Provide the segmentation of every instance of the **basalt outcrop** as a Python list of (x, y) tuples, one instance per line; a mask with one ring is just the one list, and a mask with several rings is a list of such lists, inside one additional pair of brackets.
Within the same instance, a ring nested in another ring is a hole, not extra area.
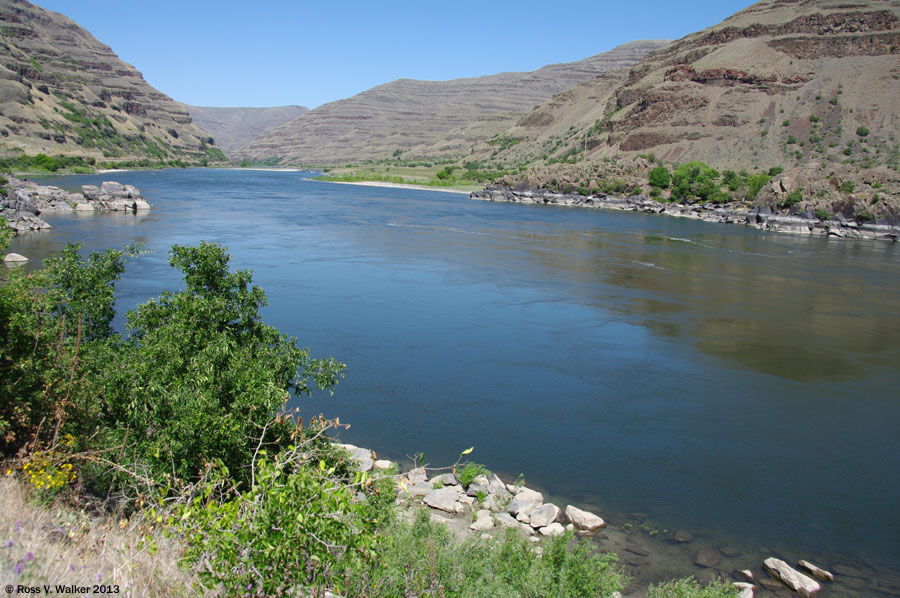
[(566, 159), (586, 153), (589, 159), (630, 158), (639, 153), (653, 153), (664, 161), (700, 160), (718, 168), (747, 169), (780, 166), (788, 168), (814, 161), (900, 168), (900, 142), (896, 135), (900, 121), (900, 66), (900, 4), (885, 0), (763, 0), (705, 30), (687, 36), (651, 54), (629, 70), (611, 73), (567, 90), (536, 107), (501, 136), (519, 142), (498, 152), (487, 144), (477, 147), (473, 157), (528, 161), (536, 159)]
[(24, 0), (0, 0), (0, 158), (17, 152), (73, 155), (98, 158), (201, 159), (217, 155), (210, 136), (193, 125), (190, 116), (185, 108), (149, 85), (135, 68), (119, 59), (112, 50), (65, 16), (45, 10)]
[(0, 215), (7, 221), (7, 225), (18, 233), (43, 230), (53, 228), (40, 217), (54, 213), (109, 211), (135, 212), (149, 210), (150, 206), (136, 187), (111, 181), (103, 182), (101, 186), (83, 185), (80, 193), (69, 192), (57, 187), (39, 185), (33, 182), (15, 178), (10, 178), (5, 192), (0, 198)]
[(750, 225), (762, 230), (777, 232), (834, 237), (897, 241), (900, 237), (900, 226), (890, 224), (882, 220), (861, 223), (844, 217), (840, 212), (828, 219), (819, 219), (811, 209), (802, 212), (778, 211), (767, 205), (749, 207), (742, 204), (681, 204), (654, 200), (643, 195), (616, 196), (601, 194), (584, 195), (555, 193), (538, 189), (514, 190), (498, 186), (490, 186), (482, 191), (470, 193), (470, 199), (499, 202), (592, 208), (601, 208), (651, 213), (703, 220), (709, 222)]

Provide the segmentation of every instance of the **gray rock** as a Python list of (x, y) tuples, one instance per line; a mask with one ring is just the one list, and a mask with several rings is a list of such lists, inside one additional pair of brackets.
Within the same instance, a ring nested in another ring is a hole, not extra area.
[(101, 185), (101, 192), (106, 194), (113, 195), (125, 194), (125, 186), (117, 182), (109, 181), (104, 181)]
[(95, 211), (94, 205), (90, 203), (86, 202), (75, 203), (74, 210), (78, 212), (86, 212), (90, 211), (91, 212)]
[(406, 477), (411, 483), (415, 483), (420, 481), (425, 482), (427, 479), (427, 475), (424, 468), (420, 467), (407, 472)]
[(556, 536), (564, 534), (565, 530), (563, 526), (558, 522), (554, 522), (539, 529), (540, 534), (546, 536)]
[(475, 497), (480, 492), (487, 496), (489, 493), (487, 486), (479, 484), (476, 480), (470, 483), (466, 492), (470, 496)]
[(84, 197), (90, 201), (99, 201), (100, 192), (100, 188), (94, 185), (82, 185), (82, 192)]
[(694, 558), (694, 564), (701, 567), (710, 568), (717, 566), (721, 561), (721, 557), (718, 552), (705, 547), (699, 549)]
[(374, 469), (381, 470), (388, 470), (392, 468), (396, 465), (393, 461), (387, 460), (381, 459), (383, 460), (378, 460), (374, 461), (373, 465)]
[(351, 457), (357, 464), (357, 470), (361, 472), (371, 471), (374, 465), (374, 453), (369, 449), (362, 448), (349, 444), (340, 444), (339, 442), (338, 446), (349, 452)]
[(815, 594), (821, 590), (821, 585), (813, 579), (794, 569), (785, 562), (774, 557), (770, 557), (764, 561), (763, 565), (768, 572), (774, 577), (783, 583), (789, 588), (807, 598)]
[(495, 522), (499, 525), (503, 527), (511, 528), (515, 528), (519, 526), (519, 524), (510, 514), (503, 512), (505, 513), (497, 513), (494, 517)]
[(458, 485), (458, 481), (452, 473), (445, 473), (440, 475), (432, 477), (429, 481), (432, 485), (439, 483), (445, 486), (453, 486)]
[(536, 528), (541, 528), (549, 525), (554, 522), (562, 521), (562, 512), (560, 508), (553, 504), (545, 504), (533, 510), (530, 515), (530, 519), (529, 523)]
[(732, 584), (738, 588), (739, 592), (737, 598), (754, 598), (754, 590), (756, 586), (752, 584), (744, 582), (736, 582)]
[(460, 510), (456, 507), (461, 506), (458, 501), (459, 493), (455, 488), (444, 488), (433, 490), (425, 495), (423, 500), (425, 504), (433, 508), (448, 512), (454, 513)]
[(804, 560), (800, 560), (798, 565), (819, 579), (825, 581), (830, 582), (834, 582), (834, 576), (831, 572), (827, 571), (808, 561)]
[(674, 536), (674, 540), (679, 543), (685, 543), (689, 542), (693, 540), (693, 534), (685, 530), (678, 530)]
[(521, 514), (528, 516), (543, 503), (543, 497), (541, 493), (527, 488), (521, 488), (516, 494), (510, 502), (507, 508), (507, 512), (517, 516)]
[(3, 257), (3, 262), (8, 264), (15, 263), (23, 263), (28, 261), (30, 259), (20, 254), (14, 253), (10, 253)]
[(634, 554), (641, 556), (649, 556), (649, 550), (642, 546), (633, 543), (625, 545), (625, 550)]
[(138, 211), (148, 210), (151, 209), (151, 205), (142, 199), (135, 199), (134, 204), (134, 210)]
[(496, 474), (492, 473), (487, 476), (488, 484), (488, 492), (499, 500), (507, 500), (513, 496), (499, 477)]
[(586, 531), (593, 532), (606, 526), (606, 524), (602, 518), (594, 514), (577, 508), (571, 505), (568, 505), (565, 512), (567, 520), (573, 524), (577, 529)]
[(427, 481), (418, 481), (407, 485), (406, 490), (410, 495), (415, 496), (424, 496), (435, 490)]
[(458, 499), (461, 504), (468, 506), (470, 506), (474, 504), (476, 500), (474, 497), (469, 496), (461, 494)]

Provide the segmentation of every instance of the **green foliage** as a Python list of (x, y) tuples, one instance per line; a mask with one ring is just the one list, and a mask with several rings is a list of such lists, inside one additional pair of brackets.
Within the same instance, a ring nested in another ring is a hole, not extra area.
[(785, 120), (782, 122), (782, 126), (784, 127), (786, 127), (790, 126), (790, 120)]
[(859, 126), (856, 132), (856, 134), (860, 137), (866, 137), (869, 135), (870, 131), (864, 126)]
[(854, 182), (850, 180), (845, 180), (840, 184), (839, 189), (842, 193), (847, 193), (847, 194), (851, 193), (855, 190), (856, 186)]
[(364, 595), (376, 597), (413, 596), (455, 598), (517, 598), (551, 596), (563, 598), (608, 598), (621, 589), (626, 581), (617, 569), (615, 555), (595, 554), (589, 542), (579, 541), (573, 550), (567, 550), (567, 543), (573, 540), (572, 533), (546, 540), (543, 545), (543, 557), (538, 557), (535, 547), (513, 530), (496, 540), (472, 537), (461, 543), (453, 539), (449, 530), (430, 521), (429, 512), (422, 510), (412, 524), (397, 524), (387, 532), (389, 539), (378, 552), (378, 558), (348, 573), (346, 578), (352, 580), (344, 595)]
[[(202, 242), (198, 247), (172, 246), (169, 263), (183, 272), (186, 289), (175, 293), (166, 291), (126, 315), (130, 337), (112, 339), (92, 363), (97, 373), (93, 390), (98, 414), (106, 424), (101, 436), (104, 446), (122, 446), (122, 457), (137, 465), (152, 479), (161, 481), (167, 476), (193, 480), (204, 463), (219, 458), (239, 482), (250, 477), (245, 464), (255, 448), (260, 429), (291, 395), (308, 393), (312, 385), (330, 390), (345, 367), (332, 359), (314, 359), (292, 339), (263, 323), (258, 312), (267, 303), (263, 290), (253, 285), (250, 271), (228, 272), (229, 257), (222, 246)], [(286, 446), (295, 428), (287, 417), (266, 429), (266, 442), (271, 446)]]
[(812, 115), (809, 117), (809, 121), (813, 123), (817, 123), (821, 121), (821, 119), (819, 116), (815, 115)]
[(754, 199), (765, 184), (769, 182), (772, 179), (767, 174), (763, 174), (753, 174), (746, 177), (746, 184), (748, 188), (748, 199)]
[(787, 140), (786, 144), (796, 144), (797, 142), (796, 136), (792, 134), (789, 134)]
[(497, 147), (498, 151), (502, 151), (510, 148), (516, 145), (522, 141), (522, 139), (517, 137), (496, 137), (485, 142), (489, 145)]
[(829, 216), (828, 212), (826, 210), (822, 209), (815, 209), (815, 214), (818, 219), (823, 221), (828, 220)]
[(783, 202), (782, 201), (781, 207), (788, 208), (799, 203), (803, 200), (802, 191), (798, 189), (789, 193)]
[(435, 174), (436, 178), (441, 181), (447, 181), (451, 179), (455, 168), (452, 166), (446, 166)]
[(705, 586), (701, 585), (696, 579), (690, 577), (650, 586), (647, 598), (735, 598), (739, 593), (736, 586), (716, 580)]
[(467, 488), (478, 475), (487, 475), (491, 473), (489, 470), (482, 465), (475, 463), (467, 463), (467, 464), (455, 472), (457, 479), (464, 488)]
[(779, 166), (774, 166), (776, 167), (771, 167), (768, 172), (768, 176), (773, 177), (784, 172), (784, 168)]
[(728, 200), (728, 195), (721, 191), (717, 181), (720, 173), (701, 162), (695, 162), (683, 163), (677, 167), (672, 177), (672, 193), (674, 198), (689, 202), (697, 198), (703, 201), (712, 201), (718, 203), (722, 203)]
[(185, 559), (196, 566), (201, 577), (210, 588), (223, 587), (229, 595), (291, 595), (301, 588), (332, 588), (344, 592), (342, 570), (361, 569), (377, 558), (376, 549), (389, 539), (375, 532), (392, 520), (391, 504), (395, 495), (393, 485), (385, 480), (374, 480), (364, 473), (352, 473), (340, 467), (339, 457), (327, 442), (308, 440), (301, 445), (289, 448), (271, 459), (263, 452), (254, 463), (253, 486), (242, 492), (234, 488), (230, 472), (219, 462), (193, 490), (193, 497), (174, 512), (168, 523), (172, 531), (185, 536), (187, 543)]
[(658, 166), (650, 171), (649, 176), (649, 184), (653, 187), (663, 189), (668, 188), (671, 181), (671, 177), (667, 168), (663, 166)]

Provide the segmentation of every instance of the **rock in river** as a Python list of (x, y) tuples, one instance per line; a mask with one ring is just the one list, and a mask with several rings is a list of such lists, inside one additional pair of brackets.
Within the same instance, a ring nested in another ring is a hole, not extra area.
[(567, 520), (573, 524), (576, 529), (593, 532), (606, 526), (606, 524), (602, 518), (594, 514), (577, 508), (571, 505), (568, 505), (565, 512)]
[(764, 567), (772, 576), (779, 580), (791, 589), (796, 592), (807, 598), (820, 591), (821, 587), (818, 582), (794, 569), (785, 562), (774, 557), (770, 557), (764, 561)]

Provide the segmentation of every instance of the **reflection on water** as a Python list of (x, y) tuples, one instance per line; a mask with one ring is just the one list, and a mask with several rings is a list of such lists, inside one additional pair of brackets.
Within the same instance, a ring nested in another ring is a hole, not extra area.
[[(900, 568), (900, 403), (897, 399), (900, 275), (898, 244), (800, 237), (644, 214), (477, 202), (451, 194), (332, 185), (302, 180), (294, 173), (177, 171), (115, 174), (120, 182), (137, 185), (156, 208), (142, 219), (120, 214), (54, 218), (52, 232), (15, 239), (12, 250), (35, 259), (56, 252), (68, 236), (92, 249), (143, 241), (156, 253), (133, 260), (119, 286), (119, 308), (124, 310), (178, 282), (165, 260), (169, 244), (220, 241), (229, 247), (235, 267), (249, 267), (271, 300), (265, 318), (321, 355), (333, 354), (350, 365), (333, 399), (315, 396), (302, 409), (338, 416), (354, 424), (345, 438), (399, 458), (422, 450), (434, 464), (451, 463), (461, 449), (476, 444), (476, 459), (513, 478), (519, 473), (562, 500), (594, 508), (624, 522), (636, 511), (647, 513), (660, 529), (684, 527), (727, 543), (763, 550), (862, 558)], [(106, 177), (61, 177), (61, 184), (97, 183)]]

